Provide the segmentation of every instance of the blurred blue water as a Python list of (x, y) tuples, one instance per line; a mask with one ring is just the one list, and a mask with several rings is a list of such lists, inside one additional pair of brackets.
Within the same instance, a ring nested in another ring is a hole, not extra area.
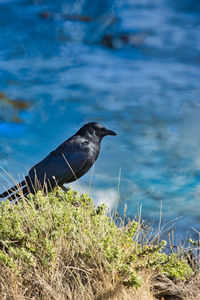
[[(20, 112), (21, 124), (12, 123), (13, 109), (0, 103), (0, 165), (11, 172), (15, 178), (22, 174), (73, 133), (85, 122), (97, 120), (119, 133), (117, 138), (110, 137), (103, 141), (101, 154), (96, 164), (92, 180), (94, 188), (117, 191), (119, 173), (121, 168), (119, 210), (123, 211), (126, 202), (128, 216), (134, 216), (141, 204), (143, 217), (158, 220), (162, 201), (163, 218), (170, 219), (180, 216), (184, 217), (177, 224), (177, 231), (183, 234), (192, 227), (199, 230), (200, 208), (200, 83), (200, 5), (198, 0), (155, 0), (93, 1), (89, 0), (65, 1), (41, 0), (7, 1), (0, 2), (0, 90), (13, 99), (22, 98), (33, 103), (29, 109)], [(69, 20), (68, 16), (80, 15), (90, 17), (91, 21)], [(80, 180), (82, 185), (89, 186), (91, 172)], [(9, 185), (3, 176), (0, 180), (0, 190)], [(101, 42), (106, 35), (109, 36), (109, 43)]]

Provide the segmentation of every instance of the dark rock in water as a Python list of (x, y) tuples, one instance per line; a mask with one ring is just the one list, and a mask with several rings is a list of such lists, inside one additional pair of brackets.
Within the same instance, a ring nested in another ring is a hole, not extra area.
[(105, 34), (102, 38), (100, 42), (100, 44), (109, 48), (114, 49), (115, 49), (114, 44), (114, 36), (111, 34)]
[(43, 11), (40, 13), (40, 17), (44, 19), (49, 19), (54, 18), (56, 14), (60, 16), (60, 17), (66, 19), (64, 20), (75, 21), (88, 22), (93, 21), (93, 18), (89, 16), (85, 15), (71, 14), (61, 14), (50, 11)]
[(124, 33), (120, 33), (119, 35), (109, 34), (107, 33), (106, 35), (105, 33), (100, 42), (100, 44), (107, 47), (111, 49), (118, 49), (128, 46), (134, 47), (140, 45), (144, 40), (144, 35), (142, 34)]
[(46, 19), (52, 18), (53, 16), (53, 12), (49, 11), (44, 11), (40, 13), (40, 17)]
[(88, 22), (93, 21), (93, 18), (89, 16), (83, 15), (76, 15), (64, 14), (63, 17), (67, 20), (73, 21), (77, 21)]

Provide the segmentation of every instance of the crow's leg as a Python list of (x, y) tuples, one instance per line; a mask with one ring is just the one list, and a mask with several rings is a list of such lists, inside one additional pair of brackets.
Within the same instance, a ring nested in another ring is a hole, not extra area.
[(68, 187), (67, 189), (64, 185), (60, 185), (60, 188), (65, 192), (66, 192), (70, 189)]

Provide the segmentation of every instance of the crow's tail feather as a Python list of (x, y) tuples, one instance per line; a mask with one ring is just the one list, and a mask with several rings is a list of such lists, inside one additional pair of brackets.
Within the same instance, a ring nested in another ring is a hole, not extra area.
[(23, 197), (25, 197), (30, 193), (35, 194), (38, 190), (42, 190), (45, 194), (49, 191), (50, 191), (58, 184), (55, 179), (51, 181), (49, 180), (46, 182), (45, 180), (42, 185), (41, 182), (39, 180), (35, 179), (34, 183), (31, 178), (28, 176), (26, 176), (25, 179), (18, 184), (7, 190), (1, 194), (0, 193), (0, 198), (4, 198), (4, 199), (12, 201), (16, 201), (15, 202), (19, 200)]
[(19, 200), (22, 196), (23, 194), (24, 198), (26, 196), (30, 193), (35, 193), (35, 191), (33, 187), (33, 185), (31, 181), (27, 175), (25, 178), (25, 179), (18, 184), (7, 190), (1, 194), (0, 193), (0, 198), (4, 198), (7, 200), (11, 200), (9, 201), (16, 200), (16, 201)]
[(9, 196), (14, 193), (18, 191), (20, 190), (18, 189), (22, 189), (23, 186), (27, 184), (26, 183), (24, 179), (23, 181), (18, 184), (7, 190), (1, 194), (0, 193), (0, 198), (7, 198), (5, 197)]
[(5, 199), (11, 201), (15, 201), (15, 202), (21, 199), (23, 195), (23, 197), (25, 197), (29, 194), (29, 190), (27, 186), (25, 186), (18, 191), (14, 193)]

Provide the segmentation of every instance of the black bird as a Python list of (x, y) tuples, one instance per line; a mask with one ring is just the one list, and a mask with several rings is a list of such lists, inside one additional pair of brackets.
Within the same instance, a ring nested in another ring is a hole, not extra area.
[(25, 196), (30, 193), (34, 194), (39, 190), (44, 190), (45, 193), (49, 191), (57, 185), (66, 190), (63, 184), (73, 182), (85, 174), (92, 166), (98, 157), (102, 138), (107, 135), (116, 135), (115, 132), (106, 128), (101, 124), (94, 122), (90, 122), (79, 129), (77, 133), (67, 140), (37, 164), (32, 167), (23, 181), (1, 194), (0, 193), (0, 198), (6, 198), (10, 200), (16, 200), (20, 199), (22, 194)]

